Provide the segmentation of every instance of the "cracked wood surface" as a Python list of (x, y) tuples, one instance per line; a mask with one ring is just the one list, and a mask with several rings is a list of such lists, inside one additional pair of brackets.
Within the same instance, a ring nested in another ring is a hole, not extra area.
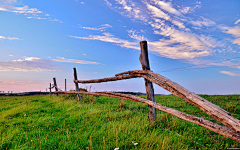
[[(141, 52), (139, 58), (143, 70), (150, 70), (150, 67), (148, 55), (148, 50), (147, 41), (142, 41), (140, 42), (140, 46)], [(152, 82), (151, 82), (145, 78), (144, 80), (145, 84), (147, 99), (152, 101), (155, 102), (154, 91), (153, 85)], [(149, 111), (148, 115), (149, 121), (150, 123), (156, 121), (156, 109), (153, 107), (149, 105)]]

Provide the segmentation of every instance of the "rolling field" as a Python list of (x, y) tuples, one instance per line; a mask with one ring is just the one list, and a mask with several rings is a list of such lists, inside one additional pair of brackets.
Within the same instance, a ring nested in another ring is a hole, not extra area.
[[(161, 149), (165, 150), (182, 149), (217, 149), (240, 148), (240, 144), (234, 141), (202, 127), (185, 121), (161, 111), (157, 109), (157, 121), (149, 125), (148, 118), (148, 106), (142, 103), (100, 96), (99, 97), (85, 96), (83, 102), (78, 102), (75, 95), (66, 96), (62, 95), (58, 96), (38, 95), (36, 96), (0, 97), (0, 150), (11, 149), (34, 149), (88, 149), (94, 150), (103, 149), (107, 150), (140, 149)], [(200, 117), (204, 118), (217, 123), (214, 119), (206, 114), (196, 107), (189, 104), (176, 96), (170, 95), (161, 96), (156, 94), (155, 98), (157, 103)], [(240, 119), (240, 95), (199, 95), (231, 113), (235, 118)]]

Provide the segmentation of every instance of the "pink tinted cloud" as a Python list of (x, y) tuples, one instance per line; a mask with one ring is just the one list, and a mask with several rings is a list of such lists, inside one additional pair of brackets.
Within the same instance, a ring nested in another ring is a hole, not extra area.
[(4, 91), (6, 93), (9, 91), (17, 92), (21, 92), (36, 91), (46, 91), (46, 89), (49, 84), (49, 82), (47, 81), (28, 80), (24, 80), (16, 79), (18, 80), (9, 79), (7, 80), (0, 80), (0, 91)]
[(58, 65), (54, 64), (51, 60), (49, 60), (33, 57), (23, 57), (25, 58), (11, 61), (0, 62), (0, 72), (5, 71), (22, 71), (26, 72), (31, 71), (37, 72), (46, 71), (57, 71), (53, 68), (55, 68), (60, 65)]

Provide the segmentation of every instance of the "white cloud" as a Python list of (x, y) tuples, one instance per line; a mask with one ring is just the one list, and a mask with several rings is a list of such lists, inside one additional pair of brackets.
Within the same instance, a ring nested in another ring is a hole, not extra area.
[(198, 9), (202, 7), (201, 4), (201, 2), (196, 2), (196, 5), (194, 7), (190, 7), (189, 11), (187, 12), (190, 13), (195, 12), (195, 9)]
[(191, 21), (189, 22), (196, 26), (201, 27), (204, 25), (205, 26), (209, 26), (217, 24), (215, 22), (210, 20), (203, 17), (200, 17), (202, 18), (196, 21)]
[(63, 23), (61, 20), (57, 19), (50, 19), (52, 20), (48, 20), (51, 21), (56, 22)]
[(240, 45), (240, 38), (239, 38), (232, 40), (233, 44), (237, 44)]
[(130, 37), (139, 41), (145, 40), (147, 39), (143, 36), (138, 35), (136, 34), (136, 30), (128, 30), (129, 35), (128, 33), (129, 37)]
[(106, 42), (115, 43), (122, 47), (135, 49), (139, 50), (139, 47), (135, 46), (139, 43), (130, 42), (126, 40), (120, 39), (115, 37), (109, 33), (102, 33), (104, 34), (103, 36), (99, 35), (91, 35), (88, 37), (71, 36), (68, 37), (70, 37), (79, 39), (92, 40), (97, 40)]
[(87, 64), (93, 64), (97, 65), (101, 63), (86, 61), (82, 60), (68, 59), (67, 59), (63, 57), (58, 57), (58, 59), (51, 59), (51, 60), (59, 62), (65, 62), (72, 63)]
[(184, 7), (178, 11), (182, 12), (180, 13), (187, 14), (188, 13), (191, 7)]
[(170, 13), (177, 15), (181, 15), (181, 13), (174, 8), (172, 7), (170, 2), (166, 2), (162, 1), (153, 0), (155, 3), (156, 4), (160, 6), (160, 8)]
[(127, 16), (132, 17), (136, 19), (145, 20), (145, 17), (142, 15), (140, 15), (141, 11), (143, 8), (138, 8), (136, 4), (129, 0), (127, 4), (126, 0), (116, 0), (117, 4), (119, 4), (123, 7), (114, 7), (116, 8), (125, 10), (127, 12)]
[(32, 71), (38, 72), (43, 71), (57, 71), (54, 69), (52, 69), (58, 65), (56, 65), (52, 64), (52, 62), (48, 60), (40, 59), (42, 58), (30, 57), (23, 57), (25, 58), (11, 61), (0, 62), (0, 72), (3, 71), (25, 71), (23, 72)]
[(119, 4), (123, 5), (123, 9), (128, 10), (126, 11), (131, 11), (132, 10), (131, 6), (127, 5), (127, 2), (124, 0), (116, 0)]
[(211, 52), (209, 49), (202, 49), (205, 47), (203, 47), (198, 50), (197, 50), (190, 46), (185, 43), (179, 43), (174, 46), (172, 46), (176, 43), (174, 43), (170, 40), (161, 40), (159, 41), (149, 42), (149, 50), (155, 52), (155, 54), (163, 56), (168, 58), (177, 59), (190, 59), (198, 57), (208, 56)]
[[(189, 7), (182, 7), (182, 9), (176, 10), (170, 2), (153, 0), (149, 1), (142, 1), (136, 2), (136, 4), (131, 1), (120, 0), (116, 0), (123, 7), (115, 6), (116, 9), (123, 11), (119, 13), (126, 15), (131, 18), (142, 20), (146, 24), (151, 26), (154, 34), (159, 34), (159, 40), (155, 41), (148, 41), (150, 46), (149, 51), (151, 51), (158, 55), (174, 59), (191, 59), (201, 57), (208, 56), (215, 52), (214, 48), (224, 45), (208, 35), (201, 35), (195, 34), (188, 28), (186, 28), (185, 23), (189, 23), (189, 19), (195, 28), (205, 26), (207, 27), (214, 26), (216, 23), (210, 20), (200, 16), (197, 21), (192, 21), (193, 19), (189, 17), (182, 16), (187, 13), (192, 12), (197, 8), (201, 7), (201, 2), (196, 2), (195, 6)], [(109, 42), (111, 38), (121, 40), (112, 36), (98, 36), (94, 35), (89, 37), (79, 37), (82, 39), (93, 39), (98, 40), (105, 41)], [(135, 29), (131, 30), (128, 30), (130, 37), (134, 39), (141, 40), (143, 39), (143, 36), (137, 36)], [(116, 43), (117, 40), (113, 40), (112, 43)], [(135, 47), (134, 43), (130, 45)], [(127, 43), (129, 41), (123, 40)], [(130, 48), (129, 46), (125, 48)], [(181, 8), (180, 6), (177, 8)]]
[(172, 20), (172, 23), (180, 28), (184, 29), (185, 27), (183, 23), (175, 20)]
[(97, 28), (98, 27), (79, 27), (81, 28), (91, 30), (103, 31), (107, 28), (111, 28), (112, 26), (108, 24), (102, 24), (104, 25), (100, 25), (102, 26)]
[(238, 37), (235, 39), (230, 39), (230, 40), (233, 44), (237, 44), (240, 45), (240, 37), (239, 39), (240, 35), (240, 26), (236, 26), (234, 27), (221, 27), (220, 29), (225, 33), (231, 34), (235, 37)]
[(39, 9), (33, 8), (29, 8), (28, 5), (26, 5), (22, 7), (16, 7), (9, 5), (1, 5), (0, 7), (0, 11), (5, 11), (19, 13), (24, 13), (29, 14), (27, 13), (33, 14), (34, 12), (34, 14), (38, 13), (42, 13), (42, 11), (37, 10)]
[(46, 18), (36, 17), (36, 19), (48, 19)]
[(239, 19), (233, 24), (238, 24), (240, 21), (240, 19)]
[(11, 40), (21, 40), (19, 38), (13, 37), (9, 37), (1, 36), (0, 34), (0, 40), (6, 40), (4, 39)]
[(98, 28), (90, 27), (79, 27), (81, 28), (91, 30), (100, 30)]
[(154, 17), (161, 18), (166, 19), (164, 20), (169, 20), (170, 18), (170, 16), (169, 16), (161, 10), (154, 6), (147, 3), (147, 7), (149, 11), (150, 10)]
[(230, 76), (240, 76), (240, 73), (238, 73), (227, 71), (220, 71), (220, 73), (229, 75)]
[(41, 58), (33, 57), (24, 57), (24, 60), (20, 60), (22, 61), (26, 60), (27, 61), (37, 61), (41, 60)]
[(112, 5), (108, 0), (104, 0), (108, 6), (112, 6)]
[(167, 26), (164, 26), (164, 28), (161, 28), (161, 31), (155, 31), (155, 35), (156, 34), (164, 35), (170, 38), (166, 40), (163, 39), (159, 41), (151, 42), (149, 43), (152, 47), (152, 51), (156, 52), (161, 55), (169, 58), (176, 59), (191, 59), (196, 57), (200, 57), (207, 56), (214, 52), (212, 49), (213, 48), (222, 44), (213, 39), (209, 37), (203, 35), (199, 36), (195, 35), (195, 34), (177, 30)]
[(0, 0), (0, 2), (2, 2), (6, 4), (8, 5), (5, 5), (0, 5), (0, 11), (12, 12), (15, 13), (24, 14), (29, 19), (39, 19), (43, 20), (48, 19), (49, 21), (60, 22), (58, 23), (62, 23), (64, 22), (58, 19), (53, 19), (49, 17), (47, 18), (44, 17), (49, 16), (50, 16), (50, 14), (44, 13), (36, 8), (29, 8), (29, 6), (27, 5), (20, 7), (16, 7), (12, 5), (10, 5), (8, 4), (14, 3), (17, 1), (15, 0)]
[(240, 26), (237, 26), (233, 27), (221, 27), (221, 28), (223, 32), (231, 34), (237, 37), (240, 37)]

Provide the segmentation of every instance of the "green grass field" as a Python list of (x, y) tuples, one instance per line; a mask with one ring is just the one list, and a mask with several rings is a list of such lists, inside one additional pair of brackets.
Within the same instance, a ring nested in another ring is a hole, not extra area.
[[(185, 121), (161, 111), (157, 109), (157, 121), (149, 126), (148, 119), (148, 106), (142, 103), (106, 97), (99, 97), (85, 96), (85, 100), (79, 103), (75, 97), (60, 95), (59, 97), (53, 96), (39, 96), (7, 97), (0, 97), (0, 150), (11, 149), (44, 149), (83, 149), (99, 150), (97, 149), (113, 150), (118, 147), (119, 150), (128, 149), (144, 150), (149, 149), (161, 149), (165, 150), (184, 149), (217, 149), (240, 148), (240, 144), (234, 141), (202, 127)], [(154, 97), (158, 103), (190, 114), (210, 120), (217, 123), (216, 121), (196, 107), (189, 104), (177, 97), (172, 95), (162, 96), (158, 95)], [(199, 95), (231, 113), (236, 118), (240, 119), (240, 95)], [(96, 102), (88, 102), (89, 99)]]

